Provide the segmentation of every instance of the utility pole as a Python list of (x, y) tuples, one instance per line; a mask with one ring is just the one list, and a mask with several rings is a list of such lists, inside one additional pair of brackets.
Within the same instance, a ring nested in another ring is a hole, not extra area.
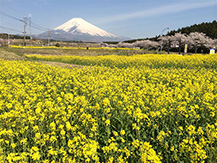
[(8, 32), (8, 46), (10, 49), (10, 34)]
[(26, 44), (25, 40), (26, 42), (26, 24), (27, 26), (26, 20), (26, 16), (24, 16), (24, 47)]
[(48, 29), (48, 47), (50, 44), (50, 29)]
[(32, 40), (31, 27), (31, 15), (29, 13), (29, 25), (30, 35), (31, 47), (32, 45)]
[[(163, 36), (163, 32), (166, 30), (169, 30), (169, 27), (168, 27), (164, 29), (163, 29), (161, 33), (161, 38)], [(162, 52), (162, 47), (163, 49), (162, 41), (161, 43), (161, 54)]]

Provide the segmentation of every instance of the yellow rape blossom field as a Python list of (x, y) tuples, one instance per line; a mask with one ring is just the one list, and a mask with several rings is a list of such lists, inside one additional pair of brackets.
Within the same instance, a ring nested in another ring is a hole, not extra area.
[(182, 56), (173, 54), (174, 55), (167, 55), (163, 54), (159, 55), (155, 54), (135, 55), (128, 56), (120, 55), (111, 55), (91, 56), (87, 56), (65, 55), (45, 55), (35, 54), (26, 55), (26, 56), (32, 59), (61, 62), (77, 64), (82, 65), (88, 65), (112, 67), (112, 68), (116, 67), (121, 68), (135, 67), (140, 68), (138, 67), (160, 68), (208, 68), (215, 69), (217, 66), (217, 55), (203, 55), (199, 54)]
[(0, 162), (40, 162), (44, 163), (55, 162), (103, 162), (107, 163), (120, 162), (157, 162), (217, 162), (217, 55), (195, 55), (189, 56), (167, 55), (151, 55), (117, 56), (113, 55), (103, 56), (55, 56), (27, 55), (28, 58), (71, 63), (90, 66), (69, 69), (45, 65), (28, 61), (11, 61), (0, 59)]

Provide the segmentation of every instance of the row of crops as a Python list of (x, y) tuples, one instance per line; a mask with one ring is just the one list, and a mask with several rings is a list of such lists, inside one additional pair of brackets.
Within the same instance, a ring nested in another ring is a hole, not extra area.
[(153, 68), (185, 68), (189, 69), (196, 68), (204, 68), (213, 69), (217, 68), (217, 55), (203, 55), (199, 54), (193, 55), (188, 55), (184, 56), (178, 55), (149, 54), (141, 55), (123, 56), (115, 55), (93, 56), (86, 56), (64, 55), (44, 55), (33, 54), (29, 55), (25, 55), (29, 58), (39, 60), (43, 60), (60, 62), (76, 64), (82, 65), (97, 66), (104, 66), (114, 68), (114, 67), (123, 68), (133, 67), (140, 68), (146, 67)]
[(85, 57), (81, 59), (77, 56), (66, 57), (44, 56), (36, 55), (32, 57), (56, 61), (74, 62), (89, 65), (105, 65), (66, 69), (44, 65), (27, 61), (12, 61), (0, 60), (0, 162), (109, 162), (204, 162), (217, 162), (217, 85), (216, 56), (170, 56), (151, 55), (145, 56), (138, 55), (125, 58), (114, 56)]

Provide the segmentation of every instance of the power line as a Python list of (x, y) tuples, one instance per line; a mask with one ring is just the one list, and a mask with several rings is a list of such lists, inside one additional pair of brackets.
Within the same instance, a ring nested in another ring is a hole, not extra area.
[[(21, 31), (14, 29), (2, 26), (0, 26), (0, 28), (5, 29), (16, 32), (24, 34), (23, 33), (23, 31)], [(26, 32), (26, 34), (30, 34), (28, 33)]]
[(4, 26), (9, 27), (9, 29), (11, 25), (13, 28), (17, 27), (15, 28), (20, 28), (20, 24), (19, 26), (16, 22), (15, 24), (14, 21), (4, 21), (7, 19), (3, 19), (2, 21), (1, 19), (1, 25)]
[[(41, 31), (48, 31), (49, 29), (38, 25), (35, 23), (31, 21), (31, 27)], [(21, 22), (25, 23), (25, 20), (20, 19), (10, 15), (2, 11), (0, 11), (0, 15), (1, 14), (8, 17), (13, 19), (16, 20), (20, 21)], [(26, 18), (26, 20), (28, 19), (30, 18)], [(27, 21), (26, 24), (28, 24)]]
[[(48, 28), (42, 27), (33, 22), (32, 22), (31, 18), (32, 17), (28, 18), (24, 16), (23, 20), (10, 15), (2, 11), (0, 11), (0, 14), (13, 19), (24, 23), (24, 32), (18, 31), (24, 34), (24, 46), (25, 44), (26, 36), (27, 32), (26, 31), (26, 27), (28, 23), (27, 24), (27, 20), (29, 20), (30, 34), (30, 38), (32, 38), (32, 37), (31, 34), (32, 36), (31, 28), (34, 28), (41, 31), (48, 31), (48, 45), (49, 47), (50, 37), (50, 29)], [(18, 32), (17, 31), (19, 30), (16, 30), (9, 28), (1, 26), (0, 27), (2, 28), (14, 31)]]
[(19, 21), (21, 22), (25, 22), (23, 20), (10, 15), (2, 11), (0, 11), (0, 14), (8, 17)]
[(41, 26), (40, 26), (33, 22), (31, 22), (36, 28), (40, 28), (42, 30), (47, 31), (49, 29)]
[[(13, 19), (16, 20), (20, 21), (21, 22), (25, 23), (25, 20), (20, 19), (10, 15), (2, 11), (0, 11), (0, 15), (1, 14), (8, 17)], [(49, 28), (45, 28), (40, 26), (33, 22), (30, 22), (33, 24), (32, 27), (39, 30), (43, 31), (47, 31), (48, 29)], [(26, 18), (26, 20), (28, 19), (30, 18)], [(27, 21), (26, 24), (28, 24)]]
[[(31, 26), (36, 29), (43, 31), (47, 31), (48, 29), (49, 28), (43, 27), (35, 23), (31, 20)], [(26, 18), (28, 20), (32, 18)]]
[[(35, 29), (37, 29), (43, 31), (47, 31), (48, 29), (48, 28), (40, 26), (37, 24), (31, 21), (32, 25), (34, 25)], [(6, 13), (2, 11), (0, 11), (0, 15), (1, 13), (3, 15), (11, 18), (19, 21), (24, 22), (24, 20), (17, 18)], [(5, 7), (9, 8), (11, 7), (7, 6)], [(26, 18), (27, 20), (30, 18)], [(10, 8), (13, 10), (15, 9)], [(20, 11), (19, 13), (21, 13)]]
[(0, 26), (0, 28), (6, 29), (12, 31), (19, 32), (20, 33), (24, 33), (21, 31), (10, 28), (4, 27), (5, 26)]
[(32, 28), (42, 31), (48, 31), (48, 29), (41, 29), (33, 25), (31, 25)]

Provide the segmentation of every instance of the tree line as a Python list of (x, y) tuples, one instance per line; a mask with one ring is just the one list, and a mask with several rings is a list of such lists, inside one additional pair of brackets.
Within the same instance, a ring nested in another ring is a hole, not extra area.
[(170, 36), (175, 34), (176, 33), (182, 33), (189, 34), (193, 32), (197, 32), (207, 34), (205, 35), (211, 38), (216, 39), (217, 39), (217, 22), (215, 20), (212, 22), (207, 23), (209, 22), (204, 23), (206, 22), (204, 22), (200, 24), (195, 24), (188, 27), (186, 27), (176, 30), (171, 31), (166, 35), (170, 35)]
[(187, 48), (188, 52), (201, 53), (208, 53), (210, 49), (211, 48), (215, 48), (217, 45), (217, 39), (209, 38), (211, 37), (206, 36), (206, 34), (197, 32), (192, 32), (188, 34), (186, 34), (179, 32), (181, 33), (176, 33), (173, 35), (169, 35), (158, 37), (157, 41), (153, 41), (148, 39), (136, 41), (132, 43), (124, 42), (119, 42), (118, 44), (112, 45), (114, 47), (133, 48), (137, 47), (150, 50), (155, 50), (159, 51), (164, 50), (170, 53), (170, 51), (177, 52), (180, 54), (184, 52), (185, 45)]
[[(13, 39), (24, 39), (24, 36), (16, 35), (10, 34), (10, 38)], [(8, 34), (6, 33), (0, 33), (0, 38), (4, 39), (8, 39)], [(30, 36), (26, 36), (26, 39), (30, 39)]]

